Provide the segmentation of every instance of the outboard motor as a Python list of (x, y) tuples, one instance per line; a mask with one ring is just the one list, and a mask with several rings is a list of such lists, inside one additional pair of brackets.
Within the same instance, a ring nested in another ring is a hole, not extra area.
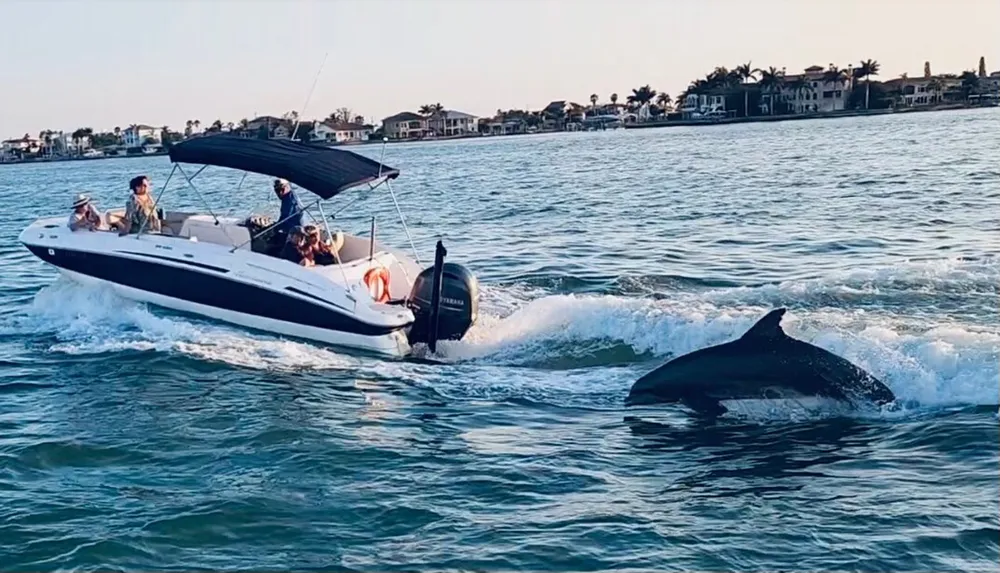
[(415, 321), (409, 331), (408, 338), (411, 345), (419, 342), (426, 343), (432, 353), (436, 351), (437, 340), (460, 340), (476, 321), (478, 314), (479, 287), (477, 278), (464, 266), (454, 263), (444, 263), (444, 257), (447, 252), (439, 240), (436, 249), (434, 266), (423, 271), (416, 278), (407, 302), (415, 317)]

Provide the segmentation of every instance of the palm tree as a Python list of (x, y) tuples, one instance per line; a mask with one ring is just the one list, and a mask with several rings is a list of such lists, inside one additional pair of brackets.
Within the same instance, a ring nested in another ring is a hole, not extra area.
[(798, 99), (799, 94), (810, 90), (810, 82), (803, 76), (801, 76), (788, 83), (786, 87), (788, 87), (796, 97)]
[(51, 156), (52, 152), (52, 136), (55, 132), (51, 130), (45, 130), (39, 133), (39, 138), (43, 140), (45, 145), (46, 153), (44, 154)]
[(249, 123), (248, 118), (244, 118), (239, 121), (239, 124), (242, 129), (246, 129), (248, 127)]
[(195, 131), (196, 131), (200, 130), (200, 126), (201, 124), (200, 120), (195, 119), (193, 122), (193, 124)]
[(731, 77), (730, 72), (725, 66), (718, 66), (710, 73), (708, 77), (716, 82), (717, 86), (724, 86), (728, 82)]
[[(757, 72), (761, 71), (751, 67), (752, 63), (749, 61), (744, 64), (738, 65), (734, 71), (739, 79), (741, 84), (745, 84), (750, 80), (755, 80)], [(749, 115), (748, 95), (749, 91), (745, 86), (743, 92), (744, 90), (745, 99), (744, 103), (745, 109), (745, 116)]]
[(618, 98), (618, 94), (616, 93), (612, 93), (609, 98), (613, 106), (617, 105)]
[(122, 142), (121, 137), (121, 130), (119, 126), (115, 126), (113, 130), (117, 143), (121, 143)]
[(779, 91), (784, 84), (784, 73), (772, 66), (765, 71), (761, 71), (761, 77), (759, 83), (761, 87), (769, 96), (769, 114), (773, 116), (774, 106), (774, 93)]
[(597, 94), (592, 94), (591, 93), (590, 98), (592, 109), (595, 109), (596, 107), (597, 102), (599, 98)]
[(78, 153), (80, 152), (80, 143), (83, 137), (83, 132), (82, 128), (78, 128), (71, 134), (71, 138), (74, 144), (74, 148), (77, 149)]
[(184, 133), (185, 137), (189, 137), (192, 135), (193, 129), (193, 121), (189, 119), (189, 120), (186, 121), (185, 127), (185, 131)]
[(656, 98), (657, 103), (665, 112), (668, 110), (672, 100), (670, 95), (665, 92), (660, 92)]
[(430, 116), (443, 110), (443, 104), (438, 103), (434, 104), (425, 104), (420, 107), (419, 112), (421, 115)]
[(631, 90), (633, 93), (626, 98), (629, 104), (637, 108), (654, 100), (657, 94), (658, 93), (647, 84), (639, 88)]
[(968, 99), (969, 95), (979, 90), (979, 76), (973, 71), (969, 70), (964, 72), (958, 77), (961, 81), (961, 87), (965, 98)]
[(860, 62), (860, 67), (854, 70), (854, 77), (865, 79), (865, 110), (869, 109), (870, 101), (869, 102), (870, 94), (870, 76), (877, 75), (880, 69), (880, 64), (874, 60), (869, 59)]

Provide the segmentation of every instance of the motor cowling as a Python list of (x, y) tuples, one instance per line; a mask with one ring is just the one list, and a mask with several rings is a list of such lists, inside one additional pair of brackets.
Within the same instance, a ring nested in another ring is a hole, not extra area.
[(440, 293), (437, 320), (436, 339), (433, 332), (434, 275), (436, 266), (425, 269), (417, 276), (408, 298), (407, 303), (416, 318), (410, 330), (408, 337), (410, 344), (427, 343), (433, 352), (437, 340), (460, 340), (476, 321), (478, 315), (479, 283), (471, 271), (459, 264), (449, 262), (441, 264)]

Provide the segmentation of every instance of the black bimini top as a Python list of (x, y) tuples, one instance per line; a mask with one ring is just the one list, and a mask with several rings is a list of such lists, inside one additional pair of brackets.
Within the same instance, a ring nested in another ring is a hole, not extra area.
[(192, 138), (175, 144), (169, 148), (170, 161), (225, 167), (282, 178), (323, 198), (328, 199), (349, 188), (375, 180), (381, 177), (394, 178), (400, 174), (398, 170), (352, 152), (288, 140), (242, 138), (228, 135), (212, 135)]

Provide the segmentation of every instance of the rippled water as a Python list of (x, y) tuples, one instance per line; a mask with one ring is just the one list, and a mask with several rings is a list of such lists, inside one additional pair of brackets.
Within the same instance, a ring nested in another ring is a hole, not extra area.
[[(1000, 559), (998, 385), (1000, 374), (1000, 112), (987, 110), (839, 120), (571, 134), (387, 146), (385, 162), (404, 171), (395, 188), (425, 263), (440, 233), (453, 259), (470, 265), (484, 283), (483, 318), (465, 342), (445, 344), (443, 367), (363, 357), (150, 308), (64, 282), (13, 240), (35, 216), (66, 212), (72, 191), (90, 191), (103, 209), (123, 203), (129, 176), (147, 172), (159, 189), (171, 168), (165, 157), (0, 167), (0, 362), (0, 567), (13, 570), (310, 569), (480, 569), (585, 570), (638, 568), (706, 570), (993, 570)], [(900, 409), (880, 415), (799, 411), (739, 412), (714, 424), (693, 421), (681, 409), (629, 410), (621, 404), (632, 381), (670, 356), (735, 338), (766, 311), (780, 304), (790, 309), (783, 323), (789, 333), (839, 353), (883, 379), (899, 397)], [(197, 181), (208, 202), (220, 210), (277, 210), (265, 178), (249, 177), (237, 195), (240, 174), (208, 169)], [(407, 245), (387, 194), (348, 193), (327, 205), (345, 229), (361, 231), (373, 212), (387, 241)], [(167, 192), (168, 206), (200, 206), (196, 195)], [(380, 148), (367, 145), (358, 151), (377, 158)]]

